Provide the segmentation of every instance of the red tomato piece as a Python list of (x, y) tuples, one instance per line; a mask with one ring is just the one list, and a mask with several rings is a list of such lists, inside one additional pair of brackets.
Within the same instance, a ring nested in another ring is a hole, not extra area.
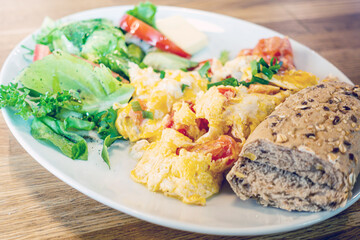
[(33, 62), (34, 60), (34, 62), (43, 58), (46, 56), (51, 54), (51, 52), (48, 46), (40, 44), (36, 44), (34, 51)]
[(205, 130), (207, 133), (209, 130), (209, 123), (207, 119), (203, 118), (198, 118), (197, 117), (196, 122), (198, 126), (199, 130)]
[(233, 98), (235, 95), (236, 94), (234, 89), (225, 87), (220, 87), (219, 86), (218, 91), (228, 99)]
[(165, 36), (161, 33), (149, 25), (138, 19), (130, 15), (126, 14), (122, 18), (120, 22), (120, 28), (130, 33), (147, 42), (151, 45), (156, 47), (160, 49), (180, 56), (185, 58), (189, 58), (192, 56), (183, 50), (171, 41)]
[(253, 53), (253, 49), (244, 49), (240, 51), (238, 55), (241, 56), (246, 56), (254, 54)]
[(239, 55), (241, 56), (252, 55), (256, 55), (262, 57), (269, 64), (272, 57), (276, 57), (278, 61), (283, 61), (282, 69), (291, 69), (295, 68), (293, 60), (293, 53), (291, 45), (288, 37), (282, 38), (276, 36), (270, 38), (258, 40), (260, 41), (257, 44), (254, 49), (245, 49), (240, 51)]
[[(131, 110), (129, 112), (129, 116), (133, 121), (136, 124), (134, 125), (140, 126), (142, 122), (144, 119), (142, 113), (142, 111), (134, 111), (131, 107)], [(138, 101), (140, 105), (142, 110), (146, 110), (146, 106), (145, 102), (144, 102), (139, 99), (134, 100), (137, 101)]]
[[(194, 152), (201, 152), (206, 153), (204, 154), (211, 153), (212, 155), (212, 160), (215, 161), (226, 158), (232, 159), (236, 159), (240, 151), (239, 145), (236, 142), (232, 137), (225, 135), (221, 135), (218, 139), (214, 140), (204, 143), (196, 145), (186, 148), (187, 151)], [(230, 165), (232, 162), (234, 161), (230, 161)]]

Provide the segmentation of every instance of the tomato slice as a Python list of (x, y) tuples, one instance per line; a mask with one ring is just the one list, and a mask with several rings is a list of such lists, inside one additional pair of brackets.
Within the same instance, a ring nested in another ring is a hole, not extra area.
[(34, 60), (34, 62), (43, 58), (46, 56), (51, 54), (51, 52), (48, 46), (40, 44), (36, 44), (34, 51), (33, 62)]
[(189, 58), (192, 56), (183, 50), (154, 28), (140, 20), (130, 15), (126, 14), (121, 18), (120, 24), (120, 28), (130, 33), (147, 42), (151, 45), (156, 47), (160, 49), (180, 56), (185, 58)]

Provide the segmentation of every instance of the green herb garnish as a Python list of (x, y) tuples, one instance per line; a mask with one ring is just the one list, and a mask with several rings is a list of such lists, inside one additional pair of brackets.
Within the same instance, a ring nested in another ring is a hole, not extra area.
[(143, 118), (148, 119), (154, 120), (153, 119), (153, 113), (150, 111), (144, 111), (146, 110), (142, 111), (142, 114)]
[(211, 67), (210, 63), (208, 60), (198, 71), (201, 77), (205, 78), (208, 72), (208, 71)]
[(190, 86), (186, 84), (182, 84), (181, 87), (181, 91), (183, 92), (186, 90), (184, 89)]
[(252, 84), (259, 83), (265, 85), (269, 84), (269, 81), (266, 80), (255, 76), (253, 76), (250, 82), (248, 82), (242, 81), (238, 83), (244, 86), (248, 87)]
[(133, 110), (134, 111), (141, 111), (142, 113), (142, 117), (146, 119), (153, 119), (153, 113), (150, 111), (143, 110), (139, 102), (137, 101), (133, 101), (130, 103)]
[(223, 50), (220, 54), (219, 61), (223, 64), (221, 65), (225, 65), (225, 64), (229, 59), (229, 51), (224, 50), (224, 52)]
[(265, 67), (268, 68), (269, 66), (263, 58), (262, 57), (259, 61), (260, 64)]
[(250, 62), (250, 64), (252, 72), (252, 78), (250, 82), (243, 82), (245, 81), (240, 82), (240, 84), (248, 87), (252, 84), (256, 83), (265, 84), (269, 84), (269, 81), (259, 77), (255, 76), (256, 74), (261, 73), (265, 75), (269, 80), (272, 79), (273, 75), (277, 73), (280, 68), (281, 68), (282, 62), (277, 62), (277, 58), (273, 57), (270, 61), (270, 65), (266, 63), (266, 61), (262, 58), (258, 61), (254, 60)]
[(133, 111), (142, 111), (142, 108), (139, 102), (137, 101), (133, 101), (130, 103)]
[(240, 82), (237, 79), (233, 78), (227, 78), (227, 79), (217, 82), (208, 84), (207, 87), (208, 89), (214, 86), (221, 86), (219, 85), (228, 86), (232, 86), (234, 87), (239, 86)]
[(19, 88), (17, 83), (15, 84), (11, 83), (8, 85), (0, 85), (0, 108), (8, 107), (12, 107), (16, 110), (16, 114), (21, 116), (22, 118), (26, 120), (32, 115), (36, 117), (42, 117), (48, 115), (53, 116), (57, 114), (63, 106), (71, 104), (72, 106), (80, 105), (81, 100), (77, 94), (77, 92), (64, 90), (63, 92), (59, 92), (55, 94), (50, 93), (42, 94), (38, 97), (31, 96), (31, 91), (26, 88)]
[(161, 71), (160, 73), (160, 77), (162, 80), (165, 76), (165, 71)]
[(252, 75), (254, 75), (258, 73), (258, 64), (256, 60), (254, 60), (250, 62), (251, 69), (252, 71)]

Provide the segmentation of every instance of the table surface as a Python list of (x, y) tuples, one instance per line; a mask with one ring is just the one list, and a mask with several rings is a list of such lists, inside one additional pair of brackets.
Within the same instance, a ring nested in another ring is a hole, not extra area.
[[(0, 114), (0, 239), (64, 239), (168, 239), (231, 239), (236, 237), (224, 237), (205, 235), (169, 229), (140, 220), (110, 208), (89, 198), (58, 179), (41, 166), (22, 148), (9, 131)], [(167, 0), (165, 1), (152, 1), (158, 5), (168, 5), (205, 10), (240, 18), (267, 27), (284, 34), (311, 48), (330, 61), (354, 82), (360, 85), (360, 1), (354, 0), (304, 0), (294, 1), (279, 0), (275, 1), (267, 0), (220, 0), (197, 1), (193, 0)], [(25, 1), (17, 0), (8, 1), (0, 0), (0, 66), (4, 64), (5, 59), (18, 42), (38, 28), (45, 16), (57, 19), (76, 12), (94, 8), (119, 5), (132, 4), (131, 1), (99, 0), (66, 0), (62, 1), (30, 0)], [(265, 236), (270, 239), (299, 238), (338, 239), (343, 238), (350, 239), (360, 235), (360, 203), (359, 201), (345, 211), (330, 219), (305, 229), (287, 233)], [(247, 240), (254, 237), (242, 237)]]

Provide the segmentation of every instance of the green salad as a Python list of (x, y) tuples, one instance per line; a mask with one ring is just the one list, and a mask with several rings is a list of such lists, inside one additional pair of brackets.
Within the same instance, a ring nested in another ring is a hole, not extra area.
[[(161, 34), (156, 28), (155, 17), (157, 9), (155, 5), (146, 2), (141, 3), (125, 13), (118, 27), (106, 19), (93, 19), (64, 23), (45, 18), (40, 31), (34, 38), (35, 42), (35, 49), (24, 48), (28, 49), (33, 56), (33, 61), (18, 75), (13, 83), (0, 86), (0, 108), (8, 107), (12, 108), (25, 120), (31, 121), (31, 134), (36, 139), (49, 142), (55, 146), (65, 155), (73, 159), (88, 160), (88, 149), (84, 131), (96, 131), (99, 137), (104, 140), (101, 156), (110, 168), (108, 148), (114, 141), (122, 138), (115, 128), (116, 112), (112, 107), (114, 103), (128, 103), (135, 89), (129, 82), (129, 62), (133, 63), (142, 68), (149, 66), (153, 67), (155, 72), (170, 68), (186, 70), (194, 67), (199, 64), (188, 59), (192, 56), (187, 53)], [(135, 21), (143, 27), (136, 31), (129, 31), (128, 26)]]

